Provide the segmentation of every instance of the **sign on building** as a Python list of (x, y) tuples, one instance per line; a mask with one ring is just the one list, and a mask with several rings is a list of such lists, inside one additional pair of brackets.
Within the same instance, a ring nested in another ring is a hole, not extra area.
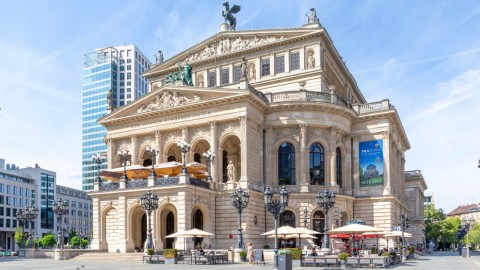
[(360, 156), (359, 154), (360, 178), (360, 187), (366, 187), (384, 185), (384, 172), (383, 168), (384, 164), (383, 149), (383, 140), (376, 140), (374, 141), (364, 142), (360, 142), (359, 146)]

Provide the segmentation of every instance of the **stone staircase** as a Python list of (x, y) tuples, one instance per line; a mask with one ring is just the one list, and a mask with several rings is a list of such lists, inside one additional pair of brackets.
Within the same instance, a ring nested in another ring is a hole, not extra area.
[(69, 260), (84, 261), (112, 261), (110, 260), (119, 261), (137, 261), (142, 262), (144, 254), (143, 252), (133, 253), (118, 253), (98, 252), (85, 252)]

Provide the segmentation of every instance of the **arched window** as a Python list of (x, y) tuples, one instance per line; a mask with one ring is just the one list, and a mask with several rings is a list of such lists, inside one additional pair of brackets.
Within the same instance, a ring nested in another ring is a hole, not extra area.
[[(313, 216), (313, 230), (318, 232), (323, 234), (325, 222), (325, 218), (324, 213), (320, 211), (316, 211)], [(322, 237), (318, 237), (318, 238), (314, 240), (314, 242), (315, 244), (320, 246), (322, 241)]]
[(168, 156), (167, 161), (168, 162), (172, 162), (176, 161), (176, 157), (174, 156)]
[(295, 185), (295, 148), (291, 143), (285, 142), (279, 146), (278, 153), (278, 175), (279, 185)]
[(336, 149), (336, 177), (337, 185), (340, 187), (342, 187), (342, 153), (340, 148), (338, 146)]
[(143, 164), (144, 167), (148, 167), (152, 165), (152, 160), (150, 159), (145, 159), (143, 163)]
[(295, 215), (292, 211), (286, 210), (280, 215), (279, 220), (280, 227), (283, 226), (287, 226), (296, 227), (295, 222)]
[(225, 150), (223, 150), (222, 153), (222, 161), (223, 167), (222, 165), (223, 171), (223, 181), (224, 183), (228, 182), (227, 168), (228, 164), (228, 152)]
[(194, 156), (194, 162), (201, 163), (201, 155), (199, 153), (195, 153)]
[(310, 146), (309, 157), (309, 164), (310, 180), (310, 184), (325, 185), (325, 171), (324, 152), (324, 148), (320, 143), (316, 142)]

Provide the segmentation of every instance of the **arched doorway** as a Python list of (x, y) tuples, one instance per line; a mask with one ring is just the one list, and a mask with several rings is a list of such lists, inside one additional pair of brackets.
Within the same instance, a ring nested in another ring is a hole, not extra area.
[[(313, 229), (321, 234), (324, 232), (325, 221), (325, 217), (323, 212), (319, 211), (316, 211), (313, 216)], [(314, 239), (314, 243), (318, 246), (321, 246), (323, 238), (321, 237), (316, 238), (318, 239)]]
[[(166, 235), (169, 235), (174, 233), (175, 231), (175, 219), (174, 215), (171, 211), (167, 214), (166, 221)], [(173, 248), (174, 238), (166, 238), (166, 248)]]
[[(280, 227), (283, 226), (297, 227), (296, 226), (295, 219), (295, 215), (292, 211), (286, 210), (280, 215), (279, 220)], [(296, 239), (292, 239), (284, 241), (282, 239), (281, 244), (281, 246), (284, 247), (288, 247), (292, 248), (296, 247)]]
[(238, 181), (240, 179), (241, 167), (240, 143), (240, 139), (235, 135), (231, 135), (224, 139), (221, 146), (222, 150), (222, 176), (221, 178), (224, 183), (228, 181), (227, 171), (227, 167), (230, 162), (231, 161), (234, 166), (234, 181)]
[[(202, 211), (199, 209), (197, 209), (194, 213), (192, 217), (192, 222), (193, 228), (203, 230), (203, 219), (204, 219)], [(202, 245), (203, 239), (203, 237), (195, 237), (194, 241), (194, 245), (195, 247), (200, 244), (201, 245)]]
[(147, 215), (144, 209), (143, 209), (139, 204), (130, 210), (128, 224), (127, 228), (129, 232), (127, 232), (133, 246), (130, 246), (130, 251), (132, 249), (136, 251), (140, 251), (144, 249), (147, 236)]

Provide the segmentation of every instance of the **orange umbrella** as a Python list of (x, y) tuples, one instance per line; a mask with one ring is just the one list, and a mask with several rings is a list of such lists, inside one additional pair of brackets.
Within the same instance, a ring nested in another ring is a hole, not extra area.
[(181, 172), (182, 168), (182, 164), (177, 162), (173, 162), (175, 161), (171, 162), (170, 162), (158, 164), (154, 165), (155, 171), (155, 172), (158, 176), (159, 174), (173, 176), (177, 175)]
[(197, 175), (197, 173), (205, 173), (207, 166), (204, 164), (196, 162), (194, 162), (186, 165), (187, 171), (190, 175), (191, 174)]
[(130, 165), (132, 166), (128, 166), (124, 169), (124, 167), (120, 167), (112, 169), (107, 170), (103, 170), (100, 174), (101, 177), (102, 175), (105, 179), (112, 180), (117, 180), (121, 179), (122, 176), (124, 171), (125, 169), (126, 170), (126, 174), (129, 179), (143, 179), (148, 177), (151, 173), (151, 168), (149, 168), (139, 165)]

